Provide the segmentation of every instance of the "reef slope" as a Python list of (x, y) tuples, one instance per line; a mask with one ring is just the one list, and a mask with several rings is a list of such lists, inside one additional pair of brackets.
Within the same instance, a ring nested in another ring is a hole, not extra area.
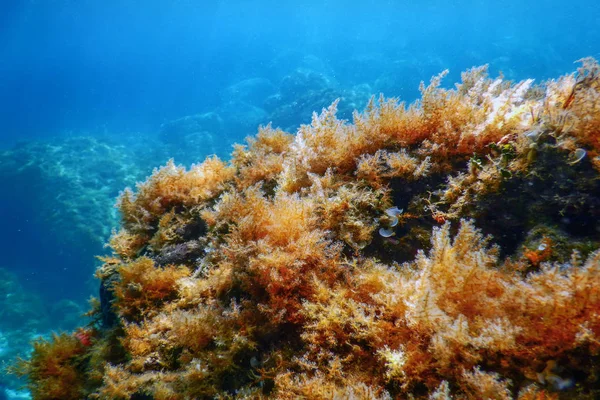
[(96, 399), (307, 398), (428, 398), (503, 399), (598, 398), (600, 333), (600, 69), (595, 60), (585, 58), (577, 72), (536, 86), (532, 79), (514, 83), (489, 76), (485, 67), (468, 70), (453, 90), (440, 87), (444, 73), (421, 87), (422, 99), (408, 106), (396, 99), (375, 98), (349, 122), (336, 119), (337, 101), (292, 135), (268, 126), (235, 150), (229, 163), (212, 157), (188, 169), (169, 162), (133, 190), (124, 190), (118, 203), (123, 224), (109, 242), (114, 256), (106, 257), (97, 275), (102, 282), (101, 294), (92, 311), (93, 323), (75, 332), (36, 342), (32, 357), (15, 368), (27, 376), (34, 399)]

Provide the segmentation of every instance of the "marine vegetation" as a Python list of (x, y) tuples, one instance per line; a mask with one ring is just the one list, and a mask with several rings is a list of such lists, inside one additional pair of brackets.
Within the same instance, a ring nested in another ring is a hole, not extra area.
[(123, 222), (110, 241), (111, 254), (97, 273), (101, 282), (100, 299), (95, 301), (90, 325), (75, 332), (36, 342), (32, 356), (15, 368), (25, 376), (35, 399), (283, 399), (387, 399), (391, 398), (522, 399), (599, 398), (600, 382), (600, 67), (594, 59), (584, 59), (577, 72), (538, 85), (532, 80), (515, 82), (489, 77), (485, 66), (464, 72), (460, 83), (450, 90), (441, 86), (445, 72), (421, 87), (422, 98), (409, 106), (395, 98), (375, 98), (350, 121), (336, 119), (337, 101), (292, 134), (267, 126), (234, 150), (230, 163), (212, 157), (187, 169), (170, 161), (133, 189), (124, 190), (118, 203)]

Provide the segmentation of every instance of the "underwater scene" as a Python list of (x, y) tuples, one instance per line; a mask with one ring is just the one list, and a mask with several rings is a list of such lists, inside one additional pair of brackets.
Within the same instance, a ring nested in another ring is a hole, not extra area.
[(0, 282), (0, 400), (383, 399), (600, 399), (600, 3), (595, 1), (381, 0), (214, 0), (5, 0), (0, 8)]

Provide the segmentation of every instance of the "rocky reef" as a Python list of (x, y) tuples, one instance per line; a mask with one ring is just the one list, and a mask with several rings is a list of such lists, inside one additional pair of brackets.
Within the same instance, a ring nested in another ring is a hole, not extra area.
[[(337, 99), (341, 100), (336, 115), (342, 118), (351, 118), (354, 110), (364, 108), (374, 90), (366, 83), (352, 83), (347, 86), (342, 85), (333, 78), (334, 73), (323, 66), (306, 64), (292, 69), (279, 65), (282, 70), (289, 71), (275, 84), (268, 79), (255, 77), (236, 81), (222, 90), (218, 104), (202, 113), (185, 116), (163, 123), (157, 135), (165, 151), (185, 166), (198, 161), (198, 154), (213, 154), (225, 159), (229, 158), (232, 146), (242, 141), (249, 132), (255, 132), (257, 126), (270, 122), (275, 126), (287, 131), (295, 131), (302, 122), (310, 121), (311, 112), (328, 106)], [(390, 87), (380, 83), (378, 89), (390, 89)], [(311, 64), (317, 64), (321, 61), (314, 58)]]
[(577, 72), (537, 85), (531, 80), (512, 82), (488, 76), (486, 67), (468, 70), (453, 90), (441, 87), (444, 73), (421, 85), (421, 99), (409, 106), (396, 99), (372, 98), (364, 112), (355, 112), (351, 122), (336, 118), (337, 100), (293, 135), (266, 125), (245, 145), (237, 145), (229, 163), (213, 157), (187, 169), (169, 161), (133, 190), (127, 188), (120, 197), (121, 229), (109, 239), (112, 252), (97, 273), (102, 285), (86, 327), (35, 342), (32, 356), (12, 367), (14, 372), (26, 375), (33, 399), (178, 399), (229, 398), (328, 399), (335, 398), (526, 399), (595, 398), (599, 397), (600, 306), (600, 68), (594, 59), (583, 59)]
[[(123, 186), (133, 184), (151, 170), (150, 159), (156, 160), (156, 152), (146, 151), (140, 152), (133, 146), (126, 146), (109, 139), (89, 136), (78, 136), (23, 143), (11, 149), (0, 151), (0, 175), (6, 188), (0, 199), (0, 206), (4, 212), (2, 220), (12, 243), (3, 250), (3, 266), (15, 273), (20, 280), (29, 280), (29, 290), (38, 289), (45, 296), (58, 295), (58, 299), (85, 300), (89, 295), (90, 284), (86, 289), (84, 280), (89, 282), (94, 269), (89, 256), (102, 253), (104, 244), (110, 236), (113, 228), (118, 225), (119, 217), (113, 206), (114, 200)], [(82, 283), (72, 287), (64, 282), (70, 280)], [(46, 290), (52, 286), (64, 287), (59, 291)]]

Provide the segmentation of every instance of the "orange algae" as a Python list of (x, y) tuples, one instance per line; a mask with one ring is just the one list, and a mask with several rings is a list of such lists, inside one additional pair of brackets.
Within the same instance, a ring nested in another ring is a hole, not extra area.
[(552, 240), (546, 236), (541, 242), (537, 249), (525, 249), (524, 256), (531, 264), (535, 268), (539, 267), (541, 262), (546, 261), (549, 259), (552, 253)]
[(51, 340), (39, 339), (33, 342), (33, 356), (28, 360), (21, 360), (8, 371), (21, 375), (25, 375), (29, 378), (27, 387), (30, 391), (33, 398), (45, 400), (58, 399), (72, 400), (79, 399), (84, 395), (84, 383), (86, 379), (84, 371), (78, 365), (83, 362), (87, 345), (83, 343), (76, 335), (64, 334), (53, 334)]
[(113, 289), (115, 297), (114, 308), (119, 315), (127, 321), (140, 319), (147, 313), (155, 312), (163, 303), (176, 297), (177, 291), (177, 280), (189, 276), (190, 272), (186, 268), (170, 266), (158, 268), (150, 258), (140, 257), (134, 261), (117, 266), (117, 270), (120, 280), (114, 284)]
[[(268, 126), (235, 150), (231, 164), (212, 158), (187, 170), (171, 161), (134, 190), (125, 190), (118, 204), (124, 224), (109, 242), (114, 254), (98, 272), (109, 295), (96, 310), (100, 320), (113, 313), (116, 323), (99, 325), (90, 343), (62, 335), (35, 347), (31, 360), (22, 364), (35, 398), (44, 399), (45, 389), (73, 387), (63, 398), (133, 399), (250, 398), (365, 398), (554, 399), (563, 394), (588, 399), (598, 395), (600, 336), (600, 237), (591, 221), (598, 220), (599, 165), (591, 156), (574, 165), (568, 156), (580, 147), (593, 156), (600, 151), (600, 78), (596, 62), (587, 58), (578, 72), (535, 87), (532, 80), (515, 83), (489, 78), (485, 67), (468, 70), (454, 90), (440, 87), (444, 73), (421, 87), (422, 99), (408, 107), (396, 99), (373, 98), (363, 113), (355, 112), (352, 124), (335, 118), (337, 101), (292, 135)], [(526, 237), (542, 225), (555, 226), (552, 239), (546, 235), (536, 249)], [(385, 211), (395, 206), (406, 210), (391, 227)], [(393, 229), (393, 237), (381, 238), (378, 229)], [(573, 223), (582, 227), (575, 238)], [(109, 353), (110, 343), (120, 350)]]

